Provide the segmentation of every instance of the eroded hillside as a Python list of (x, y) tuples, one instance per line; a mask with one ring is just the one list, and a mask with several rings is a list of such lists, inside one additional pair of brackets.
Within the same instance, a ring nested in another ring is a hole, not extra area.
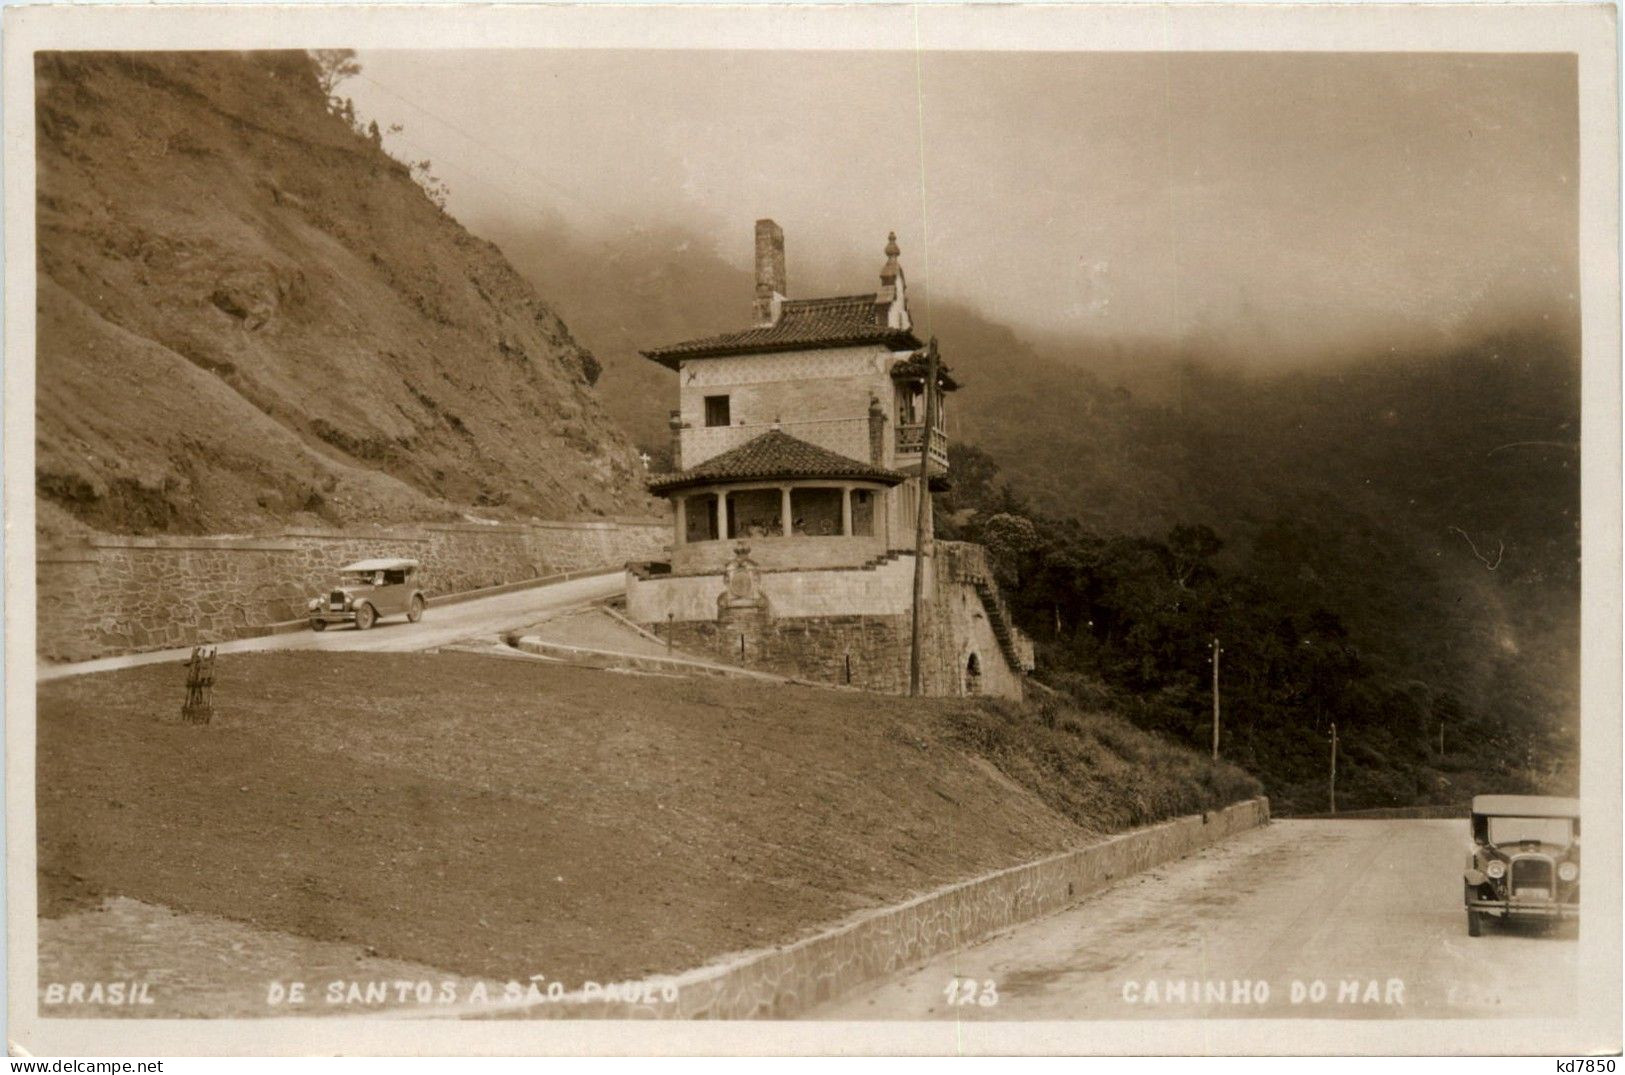
[(471, 235), (427, 198), (406, 169), (330, 109), (304, 53), (56, 54), (37, 59), (38, 233), (37, 472), (41, 527), (131, 532), (219, 532), (287, 523), (338, 524), (460, 517), (573, 517), (642, 509), (641, 463), (592, 393), (598, 363), (492, 245)]

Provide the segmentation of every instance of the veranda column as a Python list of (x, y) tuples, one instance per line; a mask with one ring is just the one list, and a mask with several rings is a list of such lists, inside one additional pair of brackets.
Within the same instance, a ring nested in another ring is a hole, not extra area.
[(727, 517), (727, 493), (725, 487), (717, 490), (716, 509), (716, 530), (718, 540), (726, 540), (728, 536)]
[(852, 507), (851, 502), (852, 486), (843, 486), (841, 492), (841, 532), (843, 536), (852, 537)]
[(683, 545), (686, 541), (686, 506), (687, 496), (673, 497), (674, 511), (674, 523), (675, 527), (674, 546)]
[(793, 521), (791, 487), (785, 486), (780, 488), (781, 496), (781, 527), (784, 537), (792, 534)]

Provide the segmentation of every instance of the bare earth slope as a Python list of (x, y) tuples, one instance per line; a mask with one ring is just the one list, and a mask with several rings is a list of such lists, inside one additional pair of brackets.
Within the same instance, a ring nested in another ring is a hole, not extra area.
[(424, 195), (405, 169), (330, 111), (303, 53), (42, 54), (38, 61), (38, 311), (37, 464), (42, 524), (130, 532), (209, 532), (294, 522), (335, 523), (452, 517), (472, 508), (487, 516), (576, 516), (638, 510), (644, 503), (637, 460), (592, 393), (598, 364), (493, 246), (472, 236)]

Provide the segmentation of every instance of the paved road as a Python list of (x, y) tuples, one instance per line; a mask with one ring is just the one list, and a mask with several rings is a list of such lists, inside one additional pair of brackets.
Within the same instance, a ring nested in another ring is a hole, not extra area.
[[(404, 651), (428, 649), (469, 638), (487, 638), (509, 629), (527, 626), (561, 610), (621, 593), (624, 588), (624, 572), (618, 569), (607, 573), (428, 609), (419, 624), (410, 624), (402, 617), (390, 617), (364, 633), (352, 627), (332, 627), (321, 633), (308, 630), (219, 643), (219, 653), (233, 653), (293, 649), (318, 649), (340, 651)], [(191, 647), (120, 656), (70, 664), (41, 664), (38, 675), (41, 680), (158, 662), (186, 660)]]
[[(1072, 909), (1014, 930), (825, 1006), (811, 1014), (828, 1019), (915, 1019), (1358, 1018), (1570, 1015), (1575, 1002), (1576, 930), (1491, 927), (1477, 940), (1466, 936), (1460, 877), (1467, 846), (1466, 820), (1304, 821), (1281, 821), (1116, 885)], [(955, 978), (996, 983), (995, 1005), (949, 1004), (944, 991)], [(1318, 980), (1327, 991), (1318, 1004), (1310, 992)], [(1260, 1003), (1260, 982), (1267, 983), (1268, 999)], [(1294, 1005), (1294, 981), (1305, 991)], [(1225, 1002), (1208, 993), (1223, 986)]]

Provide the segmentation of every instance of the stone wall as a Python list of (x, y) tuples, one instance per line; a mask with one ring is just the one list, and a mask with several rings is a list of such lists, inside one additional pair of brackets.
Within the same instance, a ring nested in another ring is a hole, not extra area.
[[(653, 979), (620, 990), (638, 1000), (608, 1000), (579, 992), (553, 1002), (520, 1006), (508, 1014), (546, 1018), (789, 1019), (875, 980), (967, 946), (1000, 931), (1064, 909), (1114, 882), (1264, 824), (1269, 820), (1269, 800), (1260, 798), (1117, 835), (1101, 842), (942, 888), (903, 904), (866, 912), (798, 943), (746, 953), (671, 978)], [(481, 1013), (477, 1010), (453, 1008), (442, 1014), (454, 1017)]]
[[(717, 598), (726, 586), (721, 575), (686, 576), (628, 573), (628, 616), (691, 653), (782, 676), (888, 693), (907, 693), (910, 679), (913, 556), (909, 553), (864, 570), (761, 571), (759, 578), (767, 603), (766, 615), (718, 618)], [(1019, 698), (1023, 692), (1023, 673), (1000, 647), (985, 600), (964, 574), (965, 553), (955, 550), (952, 555), (933, 556), (926, 580), (921, 675), (923, 693), (934, 696), (987, 695)], [(973, 654), (978, 675), (968, 675)], [(946, 554), (953, 546), (940, 543)]]
[(41, 546), (37, 556), (37, 654), (48, 660), (80, 660), (114, 654), (224, 640), (302, 615), (306, 600), (332, 586), (339, 566), (362, 558), (398, 556), (419, 559), (421, 585), (432, 596), (596, 567), (611, 568), (659, 554), (670, 538), (668, 522), (642, 519), (517, 525), (435, 524), (367, 531), (290, 530), (264, 537), (99, 537), (71, 546)]

